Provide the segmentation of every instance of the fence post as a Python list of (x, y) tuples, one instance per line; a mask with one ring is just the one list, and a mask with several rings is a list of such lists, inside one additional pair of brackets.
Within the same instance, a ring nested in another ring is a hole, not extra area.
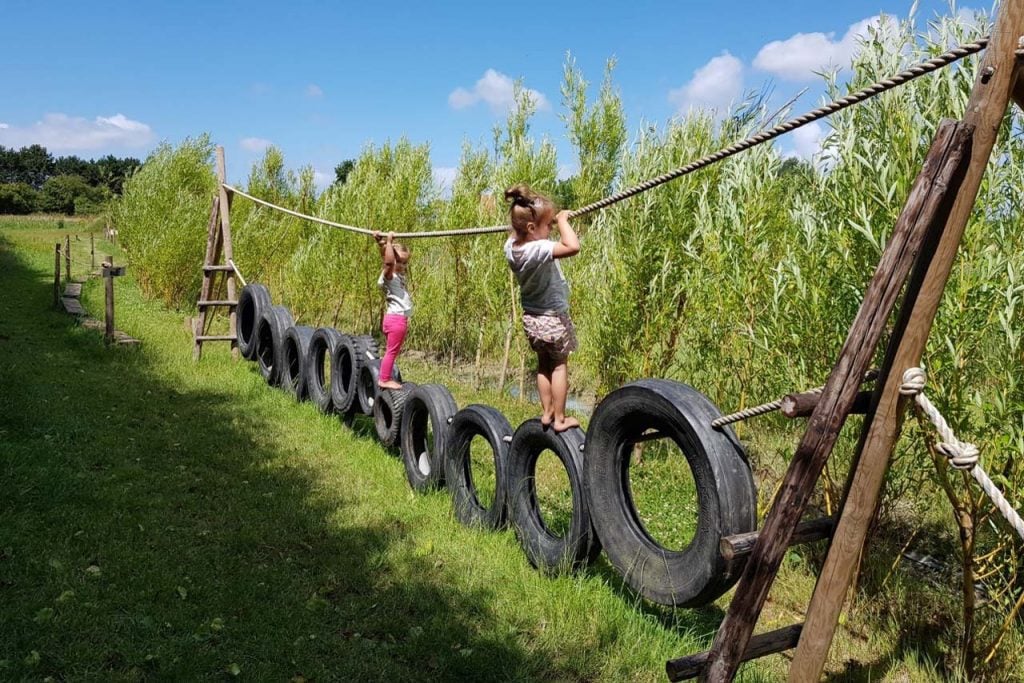
[(55, 264), (53, 290), (53, 304), (55, 308), (59, 306), (60, 302), (60, 291), (61, 269), (61, 265), (60, 261), (61, 257), (61, 246), (59, 242), (55, 243)]
[(65, 271), (65, 279), (70, 282), (71, 278), (71, 267), (70, 244), (70, 235), (66, 234), (64, 243)]
[(113, 278), (113, 259), (112, 255), (108, 255), (107, 260), (104, 265), (104, 270), (103, 275), (105, 282), (105, 342), (108, 344), (113, 343), (115, 326), (114, 325), (114, 301)]
[(90, 231), (90, 245), (91, 267), (90, 272), (94, 271), (96, 266), (95, 261), (94, 231)]

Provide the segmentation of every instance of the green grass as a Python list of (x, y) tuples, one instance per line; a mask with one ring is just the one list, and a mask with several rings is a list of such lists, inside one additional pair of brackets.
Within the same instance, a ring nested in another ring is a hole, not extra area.
[[(511, 530), (497, 533), (466, 529), (455, 522), (447, 493), (412, 494), (401, 464), (373, 439), (368, 421), (351, 428), (266, 386), (250, 363), (233, 361), (224, 346), (210, 345), (198, 365), (191, 360), (191, 338), (181, 314), (142, 299), (130, 274), (117, 282), (117, 326), (143, 341), (139, 349), (104, 348), (100, 336), (50, 308), (54, 244), (63, 234), (42, 223), (0, 220), (0, 680), (289, 680), (451, 680), (662, 681), (664, 660), (705, 648), (729, 596), (706, 609), (673, 611), (649, 606), (625, 590), (604, 559), (576, 576), (545, 577), (528, 565)], [(868, 629), (857, 634), (840, 633), (833, 663), (837, 680), (932, 680), (931, 667), (888, 626)], [(760, 626), (762, 630), (797, 621), (814, 579), (811, 570), (797, 560), (785, 569)], [(538, 485), (549, 525), (565, 517), (568, 486), (554, 456), (542, 457)], [(460, 406), (475, 400), (500, 406), (513, 424), (537, 411), (534, 406), (452, 384)], [(744, 669), (742, 680), (771, 681), (783, 676), (785, 661), (775, 656)], [(405, 377), (419, 381), (451, 381), (438, 366), (406, 358)], [(84, 288), (83, 302), (89, 311), (102, 311), (102, 284), (92, 279)], [(77, 273), (87, 269), (88, 237), (74, 243)], [(646, 463), (666, 467), (652, 452)]]

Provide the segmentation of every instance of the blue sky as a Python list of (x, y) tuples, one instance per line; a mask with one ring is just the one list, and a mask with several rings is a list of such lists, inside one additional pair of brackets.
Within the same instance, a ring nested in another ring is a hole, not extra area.
[[(88, 3), (3, 0), (0, 17), (0, 144), (12, 147), (39, 141), (56, 154), (144, 156), (158, 142), (209, 132), (226, 149), (230, 179), (242, 179), (267, 142), (282, 148), (289, 166), (311, 165), (327, 180), (340, 160), (356, 156), (365, 143), (406, 137), (430, 144), (438, 175), (457, 165), (462, 140), (489, 143), (493, 125), (503, 119), (512, 79), (520, 78), (549, 104), (535, 117), (534, 132), (554, 139), (568, 171), (573, 164), (559, 118), (559, 88), (566, 52), (571, 52), (589, 80), (599, 82), (606, 59), (618, 59), (615, 80), (622, 94), (632, 132), (642, 120), (661, 122), (690, 105), (722, 106), (737, 94), (771, 80), (780, 102), (810, 85), (802, 104), (810, 104), (821, 92), (820, 81), (810, 74), (819, 63), (848, 54), (867, 21), (881, 13), (905, 18), (911, 0), (864, 0), (767, 2), (572, 2), (318, 3), (305, 1)], [(946, 2), (921, 0), (919, 18), (950, 12)], [(783, 142), (783, 148), (805, 154), (814, 147), (813, 135)]]

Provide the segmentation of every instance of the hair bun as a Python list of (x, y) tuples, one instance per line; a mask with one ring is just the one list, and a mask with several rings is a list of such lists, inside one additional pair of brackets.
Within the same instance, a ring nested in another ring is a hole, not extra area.
[(515, 205), (527, 206), (532, 202), (533, 194), (527, 185), (520, 183), (507, 189), (504, 194), (505, 199)]

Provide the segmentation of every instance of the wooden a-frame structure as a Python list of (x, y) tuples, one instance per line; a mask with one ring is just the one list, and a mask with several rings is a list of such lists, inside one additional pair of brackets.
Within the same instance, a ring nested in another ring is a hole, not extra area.
[[(1002, 0), (962, 121), (942, 124), (885, 249), (845, 343), (765, 521), (710, 651), (666, 663), (672, 681), (697, 676), (703, 681), (732, 681), (742, 661), (796, 647), (788, 679), (800, 683), (820, 680), (844, 602), (856, 572), (909, 399), (900, 394), (903, 371), (920, 364), (941, 298), (1010, 100), (1024, 107), (1024, 78), (1018, 79), (1024, 35), (1024, 0)], [(854, 404), (861, 378), (869, 366), (900, 290), (905, 291), (863, 427), (828, 552), (803, 623), (751, 637), (783, 558), (840, 431)]]

